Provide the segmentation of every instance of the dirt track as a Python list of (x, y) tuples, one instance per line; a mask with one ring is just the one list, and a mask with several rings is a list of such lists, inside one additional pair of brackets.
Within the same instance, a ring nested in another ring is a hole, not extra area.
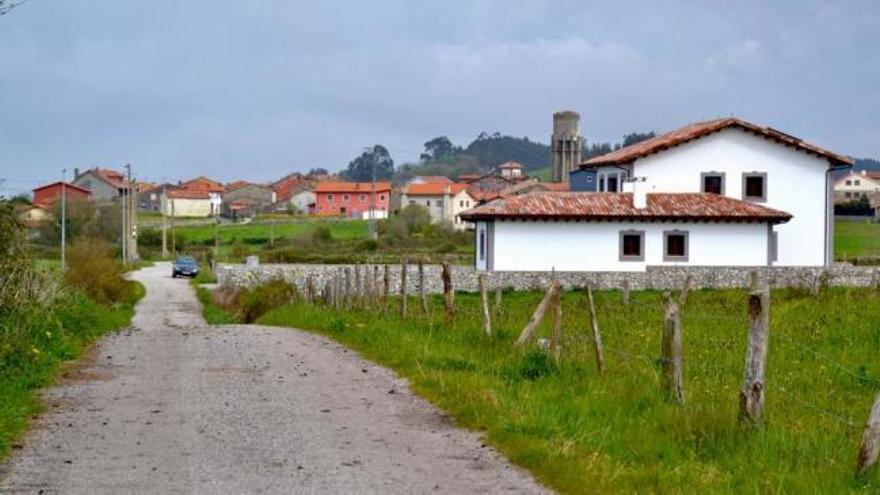
[(141, 492), (164, 493), (481, 493), (545, 491), (526, 474), (512, 467), (492, 449), (482, 445), (477, 435), (455, 428), (442, 413), (410, 393), (405, 381), (336, 344), (306, 332), (250, 325), (207, 327), (200, 315), (200, 307), (187, 281), (171, 279), (168, 263), (136, 272), (134, 277), (147, 287), (147, 295), (138, 307), (133, 329), (106, 337), (94, 352), (91, 361), (47, 394), (48, 410), (0, 472), (0, 492), (123, 493)]

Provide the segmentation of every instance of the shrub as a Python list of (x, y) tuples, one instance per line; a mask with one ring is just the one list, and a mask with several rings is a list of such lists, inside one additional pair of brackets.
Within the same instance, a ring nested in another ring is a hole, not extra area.
[(333, 238), (331, 230), (326, 225), (320, 225), (313, 230), (311, 236), (313, 242), (320, 244), (324, 244), (332, 242)]
[(252, 323), (264, 314), (273, 309), (295, 302), (298, 296), (297, 287), (279, 278), (278, 278), (250, 289), (243, 289), (238, 294), (236, 302), (239, 319), (246, 323)]
[(124, 270), (120, 262), (113, 257), (110, 245), (103, 240), (84, 238), (78, 240), (71, 245), (67, 252), (67, 260), (68, 268), (64, 275), (64, 282), (69, 286), (83, 291), (99, 302), (111, 304), (132, 301), (136, 296), (133, 283), (123, 279)]

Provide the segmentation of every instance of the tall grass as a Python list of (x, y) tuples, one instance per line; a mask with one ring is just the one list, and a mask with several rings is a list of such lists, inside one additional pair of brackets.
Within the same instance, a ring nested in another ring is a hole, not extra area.
[[(538, 347), (517, 351), (512, 343), (542, 296), (538, 293), (508, 293), (494, 323), (495, 332), (490, 338), (482, 332), (478, 297), (468, 294), (457, 294), (457, 313), (453, 324), (444, 322), (440, 298), (431, 298), (431, 318), (419, 316), (416, 303), (410, 305), (413, 316), (403, 321), (394, 308), (387, 312), (364, 310), (342, 311), (299, 303), (276, 309), (258, 319), (258, 323), (310, 329), (328, 335), (408, 377), (416, 391), (452, 414), (461, 425), (485, 432), (488, 441), (548, 485), (566, 493), (643, 492), (702, 493), (833, 493), (877, 490), (880, 484), (877, 473), (858, 480), (852, 476), (861, 428), (880, 383), (880, 294), (867, 290), (833, 288), (815, 298), (796, 290), (773, 291), (770, 352), (767, 375), (766, 426), (755, 432), (740, 427), (736, 417), (746, 349), (747, 304), (744, 291), (692, 291), (682, 316), (686, 405), (671, 404), (661, 392), (658, 363), (663, 313), (658, 292), (637, 293), (631, 306), (623, 306), (616, 292), (596, 293), (598, 316), (606, 345), (607, 371), (598, 376), (588, 339), (589, 319), (583, 292), (566, 292), (563, 297), (565, 351), (559, 367)], [(539, 331), (546, 336), (548, 322)]]

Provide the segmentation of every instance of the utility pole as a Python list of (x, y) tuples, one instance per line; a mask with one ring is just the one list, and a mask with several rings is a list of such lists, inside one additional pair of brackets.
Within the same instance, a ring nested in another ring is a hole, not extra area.
[(160, 201), (160, 207), (162, 214), (162, 257), (163, 259), (168, 257), (167, 240), (167, 223), (166, 210), (167, 206), (166, 187), (166, 182), (168, 181), (163, 180), (162, 191), (162, 195)]
[(66, 268), (66, 182), (66, 169), (62, 169), (62, 174), (61, 193), (62, 191), (61, 208), (61, 272), (64, 273)]
[(375, 202), (376, 176), (376, 167), (375, 160), (373, 160), (371, 169), (371, 191), (369, 211), (368, 215), (369, 219), (369, 235), (370, 239), (375, 240), (378, 238), (378, 232), (376, 223)]
[(130, 260), (138, 260), (136, 236), (136, 192), (133, 187), (133, 182), (130, 164), (126, 164), (128, 187), (128, 229), (126, 230), (128, 247), (127, 253)]
[(127, 202), (125, 185), (122, 183), (120, 200), (121, 210), (121, 241), (122, 261), (123, 265), (127, 263), (128, 259), (127, 254), (127, 228), (126, 205), (126, 200)]
[(172, 253), (176, 256), (177, 251), (176, 248), (176, 242), (175, 219), (175, 212), (174, 201), (171, 201), (171, 222), (172, 244)]

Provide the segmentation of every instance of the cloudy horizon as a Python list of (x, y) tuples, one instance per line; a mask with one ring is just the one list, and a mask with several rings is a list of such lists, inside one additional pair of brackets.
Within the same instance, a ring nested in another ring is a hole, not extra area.
[(416, 161), (425, 141), (441, 134), (464, 146), (484, 130), (549, 142), (552, 112), (568, 108), (582, 114), (582, 132), (589, 142), (619, 141), (625, 132), (665, 131), (690, 122), (733, 114), (795, 135), (834, 151), (856, 157), (880, 158), (880, 115), (879, 4), (866, 0), (846, 3), (806, 2), (692, 2), (583, 5), (580, 1), (354, 2), (337, 1), (175, 2), (168, 0), (149, 2), (29, 0), (0, 19), (0, 179), (5, 179), (0, 194), (20, 192), (60, 177), (61, 168), (132, 165), (140, 178), (157, 181), (205, 175), (226, 181), (234, 179), (265, 181), (317, 166), (340, 170), (367, 145), (384, 144), (397, 164)]

